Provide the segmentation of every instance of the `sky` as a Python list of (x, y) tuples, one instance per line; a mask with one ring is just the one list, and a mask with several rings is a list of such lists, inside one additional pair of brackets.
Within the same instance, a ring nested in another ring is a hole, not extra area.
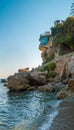
[(71, 3), (72, 5), (73, 0), (0, 0), (0, 78), (4, 78), (17, 72), (19, 70), (17, 69), (23, 68), (30, 67), (30, 69), (34, 67), (34, 68), (39, 66), (42, 62), (41, 56), (41, 52), (39, 49), (39, 38), (40, 34), (45, 33), (43, 32), (50, 31), (51, 26), (54, 26), (54, 21), (58, 19), (62, 20), (66, 20), (70, 13)]

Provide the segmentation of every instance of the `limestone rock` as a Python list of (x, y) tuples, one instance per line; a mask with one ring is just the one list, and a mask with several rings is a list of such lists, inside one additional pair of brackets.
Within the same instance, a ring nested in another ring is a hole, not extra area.
[(29, 79), (28, 81), (29, 77), (27, 73), (16, 73), (15, 75), (8, 77), (8, 84), (7, 85), (10, 90), (14, 90), (17, 91), (21, 90), (25, 90), (29, 87), (30, 87), (29, 83)]
[(39, 91), (43, 91), (46, 92), (46, 91), (51, 93), (55, 92), (55, 91), (54, 87), (50, 84), (48, 82), (48, 84), (43, 86), (39, 86), (38, 89)]
[(46, 84), (47, 84), (46, 73), (44, 72), (40, 72), (34, 71), (36, 72), (31, 73), (33, 72), (30, 73), (29, 80), (31, 85), (34, 86), (40, 86)]

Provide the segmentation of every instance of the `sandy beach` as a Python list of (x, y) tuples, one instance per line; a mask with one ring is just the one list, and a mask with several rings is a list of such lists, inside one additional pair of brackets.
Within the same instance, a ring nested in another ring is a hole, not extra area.
[(53, 122), (49, 130), (74, 130), (74, 101), (72, 100), (73, 101), (69, 100), (71, 101), (64, 101), (60, 104), (59, 109), (59, 113), (55, 118), (53, 121)]

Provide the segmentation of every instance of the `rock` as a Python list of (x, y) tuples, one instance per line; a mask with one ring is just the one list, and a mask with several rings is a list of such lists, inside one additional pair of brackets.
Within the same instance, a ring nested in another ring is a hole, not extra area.
[(8, 81), (5, 79), (1, 79), (1, 83), (6, 83)]
[(74, 79), (74, 55), (72, 55), (71, 60), (68, 64), (68, 70), (69, 72), (72, 76)]
[(30, 73), (29, 80), (29, 84), (33, 86), (40, 86), (46, 84), (47, 84), (46, 73), (44, 72), (40, 72), (34, 71), (36, 72), (31, 73), (33, 72)]
[(19, 91), (20, 90), (26, 90), (30, 87), (29, 82), (29, 75), (26, 73), (16, 73), (15, 75), (8, 77), (8, 82), (7, 87), (11, 90)]
[(54, 87), (56, 92), (58, 92), (63, 88), (66, 86), (60, 81), (61, 82), (54, 82), (53, 85)]
[(62, 83), (66, 85), (67, 83), (68, 85), (69, 78), (70, 77), (67, 78), (63, 80), (62, 79)]
[(73, 78), (69, 80), (68, 85), (68, 90), (74, 92), (74, 78)]
[(58, 98), (56, 99), (63, 99), (67, 97), (68, 97), (68, 93), (66, 91), (62, 91), (58, 93), (56, 97)]
[(22, 69), (20, 69), (18, 70), (19, 74), (21, 72), (29, 72), (29, 67), (26, 68)]
[(74, 78), (70, 79), (67, 85), (62, 89), (61, 89), (59, 93), (57, 93), (57, 99), (61, 99), (73, 96), (74, 94), (74, 79), (72, 79)]
[(51, 93), (55, 92), (55, 91), (54, 87), (50, 84), (46, 84), (48, 85), (40, 86), (38, 88), (39, 91), (43, 91), (46, 92), (46, 91)]

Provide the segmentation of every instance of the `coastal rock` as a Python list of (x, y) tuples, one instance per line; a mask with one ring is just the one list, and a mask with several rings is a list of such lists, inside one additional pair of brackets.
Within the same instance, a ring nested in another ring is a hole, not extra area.
[(47, 84), (46, 72), (45, 74), (45, 72), (41, 72), (33, 71), (35, 72), (31, 72), (29, 76), (29, 84), (33, 86), (40, 86), (46, 84)]
[(62, 89), (66, 87), (65, 86), (61, 81), (59, 82), (54, 82), (54, 84), (53, 84), (55, 88), (55, 91), (58, 92)]
[(19, 91), (20, 90), (26, 90), (30, 87), (29, 83), (29, 79), (28, 81), (29, 77), (28, 73), (16, 73), (15, 75), (8, 77), (8, 82), (7, 87), (11, 90)]
[(40, 91), (44, 91), (45, 92), (46, 91), (51, 93), (55, 92), (55, 90), (53, 86), (49, 83), (48, 84), (43, 86), (39, 86), (38, 89)]
[(56, 97), (58, 98), (56, 99), (61, 99), (69, 97), (74, 96), (74, 78), (70, 79), (69, 80), (69, 81), (67, 85), (63, 88), (59, 91), (61, 92), (58, 92)]
[(8, 82), (7, 87), (11, 90), (19, 91), (22, 90), (28, 90), (29, 91), (30, 90), (34, 90), (38, 88), (36, 87), (42, 85), (47, 84), (47, 80), (45, 74), (46, 73), (34, 71), (32, 72), (33, 71), (30, 72), (21, 72), (17, 73), (12, 76), (8, 77)]
[(66, 55), (60, 56), (55, 59), (56, 65), (55, 71), (61, 79), (66, 78), (70, 73), (69, 69), (68, 68), (68, 64), (69, 64), (71, 60), (72, 54), (68, 54)]
[(6, 83), (8, 81), (5, 79), (1, 79), (1, 83)]
[(58, 93), (56, 97), (58, 98), (56, 99), (63, 99), (67, 97), (68, 97), (68, 93), (66, 91), (62, 91)]

